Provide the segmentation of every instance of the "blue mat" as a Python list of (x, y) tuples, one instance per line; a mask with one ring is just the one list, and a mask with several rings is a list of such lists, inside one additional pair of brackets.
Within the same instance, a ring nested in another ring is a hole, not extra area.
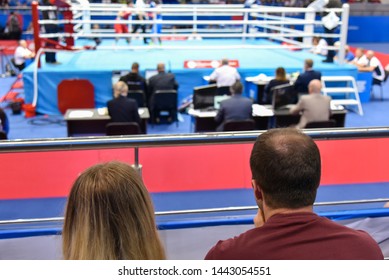
[[(95, 101), (96, 107), (105, 107), (108, 100), (112, 98), (112, 71), (129, 70), (134, 61), (140, 63), (142, 75), (145, 69), (155, 69), (157, 63), (164, 62), (168, 70), (174, 73), (179, 84), (179, 102), (193, 93), (193, 86), (203, 85), (204, 81), (202, 77), (211, 73), (213, 69), (184, 69), (184, 60), (218, 60), (225, 57), (239, 60), (240, 66), (239, 71), (243, 79), (249, 76), (255, 76), (261, 73), (268, 75), (273, 75), (276, 68), (282, 65), (289, 72), (302, 71), (304, 58), (312, 58), (315, 64), (314, 68), (322, 71), (323, 75), (348, 75), (356, 77), (358, 71), (354, 66), (348, 65), (340, 66), (336, 64), (325, 64), (320, 61), (324, 58), (304, 51), (291, 51), (284, 49), (226, 49), (225, 46), (242, 45), (242, 40), (221, 40), (212, 39), (199, 41), (173, 41), (163, 42), (164, 45), (181, 45), (220, 46), (216, 49), (180, 50), (163, 50), (159, 49), (137, 50), (105, 50), (101, 49), (71, 53), (65, 52), (57, 54), (57, 60), (62, 63), (58, 65), (49, 65), (44, 63), (44, 58), (42, 58), (42, 66), (39, 70), (38, 79), (38, 96), (37, 112), (52, 115), (59, 115), (57, 104), (57, 86), (63, 79), (89, 79), (95, 87)], [(33, 99), (33, 68), (32, 64), (24, 70), (25, 95), (27, 103), (31, 103)], [(269, 41), (259, 40), (247, 40), (245, 44), (256, 45), (269, 45)], [(101, 46), (112, 46), (113, 40), (105, 40)], [(89, 41), (79, 41), (79, 45), (91, 44)], [(141, 43), (135, 40), (132, 44), (136, 45)], [(118, 45), (125, 45), (124, 39)], [(246, 86), (246, 95), (248, 94), (247, 85)]]

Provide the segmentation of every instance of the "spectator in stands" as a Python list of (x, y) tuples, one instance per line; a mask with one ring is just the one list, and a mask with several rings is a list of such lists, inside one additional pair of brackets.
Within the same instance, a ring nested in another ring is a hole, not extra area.
[(298, 130), (291, 128), (271, 129), (260, 135), (255, 142), (250, 159), (250, 164), (255, 198), (258, 206), (258, 212), (254, 220), (256, 227), (234, 238), (218, 242), (206, 255), (205, 259), (266, 259), (274, 260), (281, 259), (288, 260), (353, 259), (383, 259), (382, 253), (378, 245), (366, 232), (354, 230), (317, 215), (313, 211), (313, 205), (320, 182), (321, 170), (321, 162), (319, 149), (311, 138)]
[(294, 85), (295, 89), (299, 94), (303, 94), (308, 93), (308, 85), (311, 81), (315, 79), (320, 80), (321, 78), (321, 72), (313, 70), (313, 60), (311, 59), (306, 59), (304, 63), (304, 70), (305, 72), (299, 75)]
[(358, 66), (366, 66), (368, 62), (366, 57), (364, 53), (366, 51), (362, 48), (357, 48), (355, 51), (355, 56), (351, 63)]
[(21, 71), (25, 68), (27, 59), (30, 59), (35, 57), (35, 53), (28, 49), (27, 44), (28, 43), (24, 40), (20, 40), (19, 42), (19, 46), (16, 49), (14, 55), (14, 62), (16, 67)]
[(136, 101), (132, 99), (127, 98), (128, 90), (127, 86), (124, 82), (120, 81), (114, 85), (114, 99), (110, 100), (107, 104), (109, 114), (112, 122), (135, 122), (140, 124), (140, 117), (138, 111), (138, 106)]
[(215, 69), (211, 75), (210, 76), (210, 82), (216, 82), (219, 95), (230, 94), (230, 89), (229, 89), (235, 82), (240, 80), (240, 76), (236, 68), (229, 66), (229, 62), (227, 58), (223, 58), (221, 62), (221, 66)]
[(331, 111), (330, 104), (332, 99), (328, 96), (321, 95), (321, 87), (322, 89), (321, 81), (315, 79), (310, 82), (308, 87), (309, 91), (309, 95), (302, 95), (299, 100), (297, 104), (290, 109), (290, 114), (301, 114), (301, 117), (298, 126), (296, 127), (301, 129), (305, 127), (307, 123), (311, 122), (328, 121), (330, 117)]
[(286, 76), (286, 72), (284, 68), (282, 67), (278, 67), (276, 70), (275, 74), (275, 79), (270, 80), (270, 81), (266, 86), (264, 89), (265, 101), (266, 104), (271, 104), (272, 102), (272, 89), (277, 86), (290, 83)]
[(119, 162), (108, 162), (90, 167), (79, 176), (74, 183), (68, 199), (63, 231), (63, 251), (64, 259), (71, 260), (152, 260), (165, 258), (164, 250), (158, 235), (155, 222), (153, 206), (148, 192), (137, 172), (127, 164)]
[(385, 75), (385, 71), (383, 65), (375, 55), (374, 51), (370, 50), (366, 51), (366, 56), (367, 62), (366, 66), (358, 65), (358, 70), (364, 72), (372, 72), (373, 79), (372, 84), (375, 85), (379, 85), (384, 81)]
[(146, 82), (144, 78), (139, 74), (139, 64), (135, 61), (132, 65), (130, 73), (119, 78), (121, 79), (118, 80), (125, 82), (127, 85), (129, 90), (141, 90), (146, 94), (147, 91), (146, 86)]
[(0, 108), (0, 131), (2, 131), (6, 134), (8, 134), (9, 130), (9, 122), (8, 118), (6, 114), (2, 108)]
[(18, 15), (13, 11), (11, 11), (6, 24), (6, 32), (8, 35), (8, 39), (15, 40), (20, 40), (22, 32), (22, 29), (20, 21)]
[(216, 123), (219, 124), (217, 131), (223, 131), (224, 127), (224, 122), (229, 121), (235, 121), (251, 119), (252, 117), (252, 105), (253, 103), (251, 99), (242, 96), (243, 89), (243, 85), (240, 81), (236, 81), (230, 88), (231, 94), (231, 98), (224, 100), (220, 103), (220, 107), (217, 114), (215, 118)]

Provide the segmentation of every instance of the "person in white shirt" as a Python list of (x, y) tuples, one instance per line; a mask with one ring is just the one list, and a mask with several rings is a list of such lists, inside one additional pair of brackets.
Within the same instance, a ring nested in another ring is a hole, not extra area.
[(26, 64), (25, 65), (26, 59), (30, 59), (35, 57), (35, 53), (28, 49), (27, 46), (27, 42), (24, 40), (20, 40), (19, 43), (19, 45), (16, 49), (14, 55), (14, 63), (17, 68), (21, 71), (25, 68)]
[(325, 56), (328, 54), (328, 48), (327, 50), (328, 45), (326, 40), (320, 37), (313, 37), (312, 42), (313, 46), (311, 50), (311, 52), (317, 54)]
[(210, 76), (210, 82), (216, 82), (218, 90), (218, 94), (222, 95), (226, 94), (227, 95), (231, 94), (230, 93), (229, 89), (235, 82), (240, 80), (240, 76), (236, 68), (229, 66), (229, 62), (228, 59), (224, 58), (223, 60), (222, 58), (222, 65), (218, 68), (216, 68)]
[(359, 67), (364, 66), (366, 66), (368, 62), (367, 58), (364, 54), (364, 49), (362, 48), (357, 48), (355, 51), (355, 58), (350, 62), (353, 64)]
[(364, 72), (372, 72), (373, 81), (372, 84), (375, 85), (380, 85), (384, 79), (385, 77), (385, 72), (381, 62), (379, 61), (377, 57), (375, 57), (374, 51), (370, 50), (369, 49), (366, 53), (366, 57), (368, 62), (366, 66), (358, 66), (358, 70)]

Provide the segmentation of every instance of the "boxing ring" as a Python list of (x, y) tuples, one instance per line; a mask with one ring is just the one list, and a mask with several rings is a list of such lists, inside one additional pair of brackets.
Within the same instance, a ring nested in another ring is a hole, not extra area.
[[(343, 64), (342, 60), (335, 64), (322, 64), (323, 57), (307, 52), (312, 46), (312, 36), (333, 37), (341, 42), (340, 47), (328, 47), (339, 51), (339, 58), (343, 57), (347, 36), (348, 17), (349, 5), (333, 10), (342, 14), (337, 34), (327, 34), (323, 32), (323, 24), (313, 9), (258, 6), (246, 8), (241, 5), (161, 5), (154, 8), (146, 7), (140, 10), (151, 17), (147, 20), (117, 19), (118, 13), (123, 10), (133, 15), (140, 12), (137, 8), (115, 4), (90, 4), (85, 1), (71, 4), (57, 0), (58, 7), (49, 7), (33, 5), (34, 37), (37, 53), (36, 63), (25, 69), (23, 77), (25, 86), (26, 102), (31, 103), (36, 107), (36, 111), (43, 114), (58, 115), (57, 85), (64, 79), (88, 79), (95, 87), (95, 107), (105, 107), (108, 100), (112, 98), (112, 72), (129, 71), (132, 62), (139, 62), (143, 76), (146, 70), (155, 69), (158, 62), (164, 62), (168, 70), (174, 73), (180, 86), (178, 90), (179, 103), (193, 93), (193, 87), (206, 83), (202, 77), (211, 73), (213, 69), (196, 67), (196, 61), (211, 61), (214, 67), (219, 60), (225, 57), (239, 61), (239, 71), (243, 79), (261, 74), (273, 76), (276, 68), (280, 66), (285, 67), (288, 73), (301, 72), (304, 59), (309, 58), (314, 60), (316, 69), (329, 76), (339, 75), (356, 77), (358, 71), (354, 66)], [(148, 25), (146, 34), (114, 33), (115, 24), (128, 25), (129, 29), (136, 24)], [(56, 24), (63, 26), (64, 32), (53, 34), (39, 34), (39, 27), (46, 24)], [(39, 12), (45, 10), (58, 10), (64, 16), (57, 20), (39, 20)], [(47, 50), (57, 52), (57, 60), (62, 63), (58, 65), (45, 64), (42, 58)], [(54, 50), (45, 48), (43, 42), (58, 37), (65, 43), (58, 44)], [(142, 41), (143, 37), (161, 39), (163, 44), (144, 45)], [(160, 25), (161, 33), (149, 33), (152, 25)], [(102, 42), (96, 46), (94, 41), (98, 37)], [(131, 43), (127, 44), (125, 39), (131, 39)], [(249, 95), (247, 84), (245, 95)], [(161, 18), (156, 17), (157, 13)]]
[[(60, 249), (62, 220), (66, 197), (74, 180), (81, 171), (93, 164), (111, 160), (120, 160), (137, 166), (142, 165), (142, 176), (155, 204), (158, 226), (170, 259), (202, 259), (209, 248), (218, 240), (235, 235), (251, 227), (256, 208), (251, 187), (251, 174), (249, 168), (249, 158), (253, 142), (261, 132), (254, 132), (183, 135), (124, 137), (78, 138), (0, 142), (0, 165), (2, 172), (2, 191), (0, 195), (0, 259), (58, 259), (61, 255)], [(385, 256), (389, 257), (389, 208), (382, 208), (389, 199), (389, 176), (387, 169), (389, 154), (389, 128), (360, 129), (306, 130), (319, 147), (322, 158), (322, 178), (314, 209), (316, 213), (352, 227), (368, 231), (379, 244)]]

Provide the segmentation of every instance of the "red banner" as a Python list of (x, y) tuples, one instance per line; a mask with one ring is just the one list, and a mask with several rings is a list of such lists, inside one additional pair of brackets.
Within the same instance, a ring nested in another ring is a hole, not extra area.
[[(199, 68), (219, 68), (217, 67), (221, 66), (221, 61), (217, 60), (187, 60), (185, 61), (184, 62), (184, 68), (188, 68), (192, 69)], [(239, 66), (239, 60), (229, 60), (229, 65), (233, 67), (238, 68)]]

